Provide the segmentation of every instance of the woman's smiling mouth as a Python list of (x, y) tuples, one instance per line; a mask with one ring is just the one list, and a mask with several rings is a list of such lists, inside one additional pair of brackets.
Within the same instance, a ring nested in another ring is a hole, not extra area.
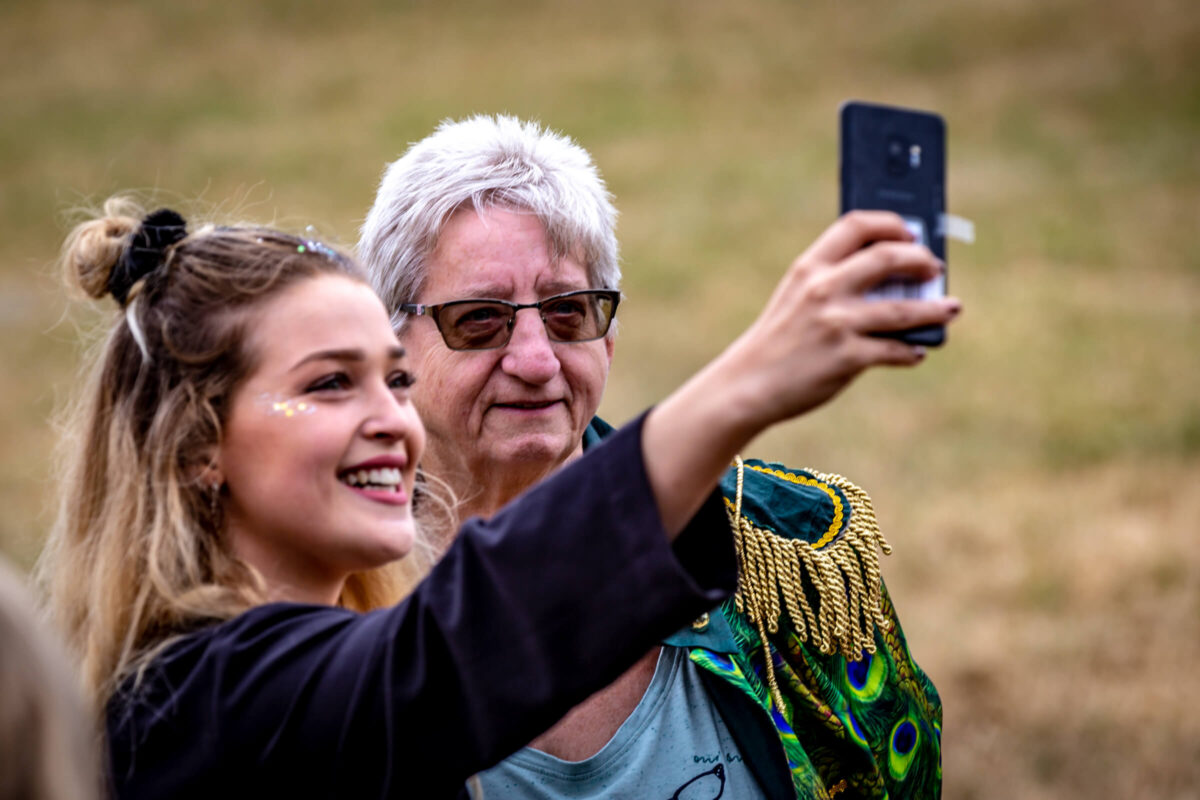
[(395, 459), (385, 459), (396, 465), (367, 462), (340, 472), (338, 476), (339, 481), (356, 493), (367, 498), (391, 504), (407, 504), (408, 498), (404, 483), (404, 471), (402, 463)]
[(342, 475), (339, 479), (353, 487), (360, 487), (366, 489), (398, 491), (402, 485), (402, 474), (400, 469), (396, 468), (350, 470)]

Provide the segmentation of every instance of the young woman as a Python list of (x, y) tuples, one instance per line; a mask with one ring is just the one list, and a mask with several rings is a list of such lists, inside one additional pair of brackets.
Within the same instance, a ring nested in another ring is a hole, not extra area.
[(64, 249), (68, 272), (91, 297), (113, 296), (120, 308), (77, 412), (77, 437), (68, 441), (62, 510), (42, 565), (56, 613), (80, 659), (86, 688), (105, 718), (110, 779), (118, 797), (174, 797), (296, 793), (302, 796), (454, 796), (467, 777), (524, 744), (587, 695), (610, 681), (660, 637), (706, 610), (733, 587), (736, 571), (723, 507), (712, 490), (732, 455), (765, 427), (822, 403), (868, 365), (917, 363), (920, 352), (866, 332), (948, 321), (956, 309), (945, 303), (863, 303), (857, 295), (888, 273), (929, 277), (939, 268), (925, 250), (898, 240), (886, 265), (838, 263), (829, 254), (855, 251), (854, 242), (905, 238), (898, 219), (874, 214), (830, 230), (788, 273), (761, 319), (717, 360), (654, 410), (487, 521), (471, 520), (413, 595), (396, 605), (391, 565), (420, 546), (416, 513), (434, 502), (416, 479), (425, 433), (407, 395), (413, 379), (383, 307), (353, 261), (321, 244), (260, 228), (208, 227), (189, 234), (181, 217), (165, 209), (141, 219), (112, 201), (104, 217), (78, 227)]

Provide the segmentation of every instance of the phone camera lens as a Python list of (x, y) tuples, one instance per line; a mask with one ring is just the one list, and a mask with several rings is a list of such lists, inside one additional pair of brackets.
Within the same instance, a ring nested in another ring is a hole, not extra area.
[[(886, 170), (890, 175), (899, 177), (906, 174), (913, 162), (911, 151), (915, 146), (910, 144), (904, 137), (893, 135), (888, 138), (885, 145), (886, 159)], [(916, 161), (919, 165), (919, 154)]]

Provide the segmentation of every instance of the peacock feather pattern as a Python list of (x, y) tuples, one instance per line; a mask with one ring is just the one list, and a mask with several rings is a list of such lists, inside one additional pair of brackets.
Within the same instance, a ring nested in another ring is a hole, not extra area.
[(822, 780), (792, 728), (786, 716), (775, 707), (765, 684), (759, 679), (754, 668), (745, 657), (739, 654), (729, 655), (714, 652), (701, 648), (691, 648), (689, 658), (700, 666), (718, 675), (754, 699), (769, 716), (781, 741), (798, 798), (829, 798)]
[(914, 662), (878, 569), (878, 550), (887, 552), (866, 493), (843, 478), (761, 464), (740, 464), (723, 483), (739, 556), (739, 593), (721, 607), (740, 652), (728, 656), (693, 648), (691, 658), (746, 693), (770, 715), (787, 755), (798, 800), (814, 798), (940, 798), (941, 770), (941, 703), (932, 683)]

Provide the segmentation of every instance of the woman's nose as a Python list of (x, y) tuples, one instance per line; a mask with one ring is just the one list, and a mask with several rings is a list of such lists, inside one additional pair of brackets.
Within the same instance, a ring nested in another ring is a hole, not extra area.
[(362, 429), (363, 435), (371, 438), (387, 440), (399, 440), (413, 435), (415, 427), (421, 424), (411, 404), (400, 400), (390, 388), (385, 385), (371, 392), (368, 411)]

